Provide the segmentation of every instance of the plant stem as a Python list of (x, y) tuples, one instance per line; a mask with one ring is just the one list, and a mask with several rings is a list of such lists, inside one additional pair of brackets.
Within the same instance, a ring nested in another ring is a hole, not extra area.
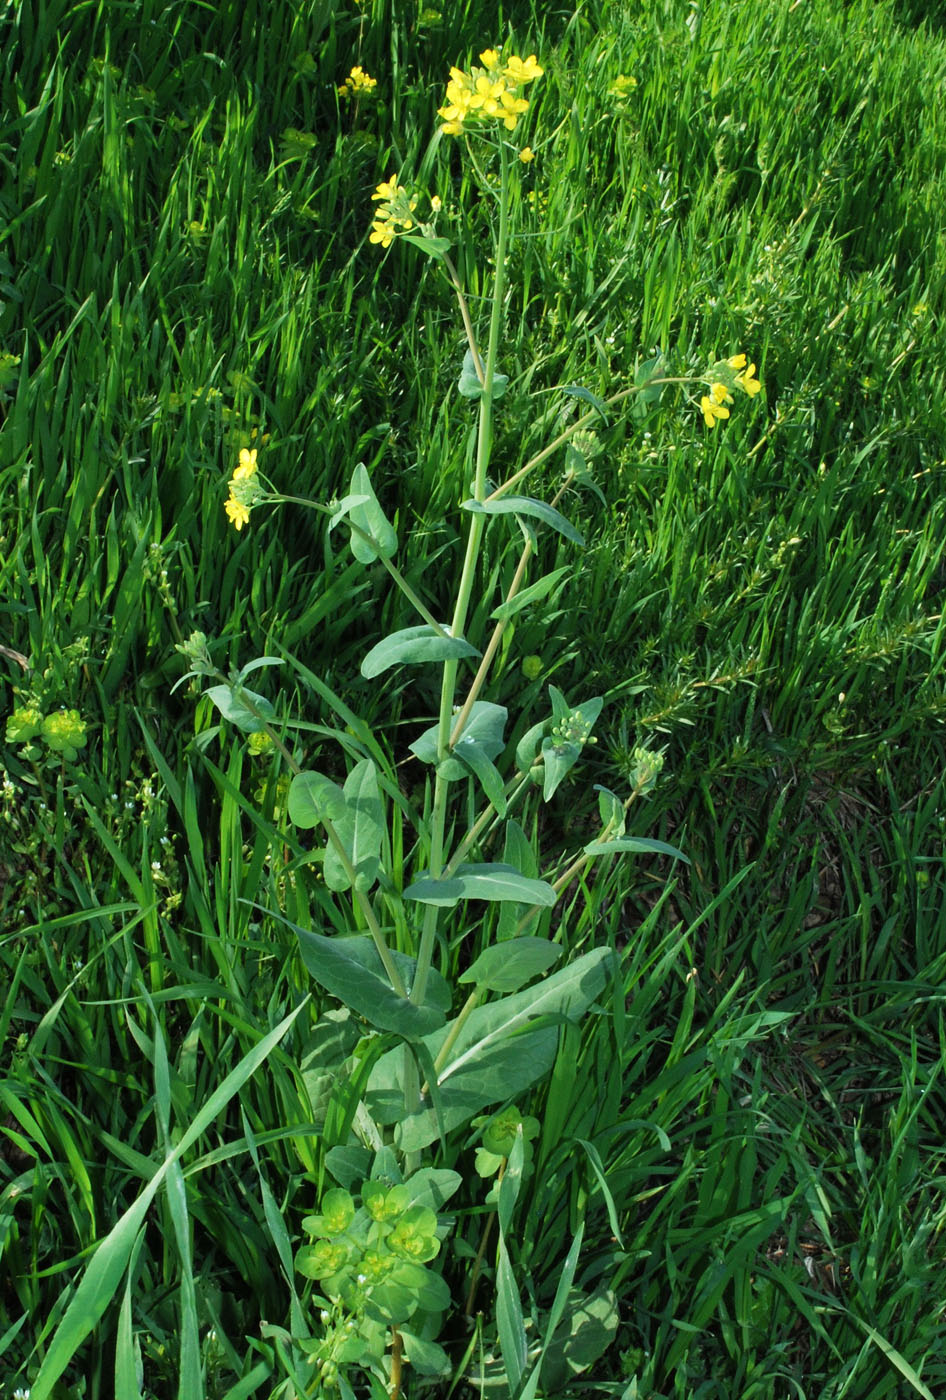
[[(503, 142), (500, 147), (501, 187), (499, 205), (499, 222), (491, 318), (483, 385), (480, 400), (474, 490), (474, 499), (481, 502), (486, 496), (486, 478), (492, 441), (492, 394), (498, 356), (505, 288), (505, 265), (508, 237), (508, 155)], [(429, 873), (433, 879), (442, 873), (443, 849), (449, 783), (441, 776), (440, 767), (449, 752), (452, 710), (456, 688), (457, 661), (444, 662), (438, 730), (438, 770), (436, 775), (432, 810)], [(454, 638), (463, 637), (486, 516), (473, 515), (470, 523), (465, 556), (450, 631)], [(411, 998), (419, 1004), (424, 1000), (436, 935), (438, 907), (431, 905), (426, 908)]]

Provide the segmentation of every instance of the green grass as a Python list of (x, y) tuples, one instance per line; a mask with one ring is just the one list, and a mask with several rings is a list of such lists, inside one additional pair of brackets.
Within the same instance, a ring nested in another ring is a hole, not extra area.
[[(575, 1284), (618, 1328), (588, 1372), (549, 1382), (550, 1394), (705, 1400), (883, 1400), (944, 1391), (942, 1065), (946, 922), (943, 657), (946, 248), (943, 239), (946, 43), (936, 14), (886, 3), (592, 5), (534, 16), (530, 4), (445, 7), (440, 21), (400, 2), (81, 7), (8, 3), (0, 19), (0, 644), (30, 663), (0, 654), (2, 715), (26, 698), (80, 709), (91, 735), (77, 762), (37, 772), (13, 744), (0, 749), (12, 789), (0, 811), (0, 1397), (30, 1385), (90, 1255), (229, 1074), (311, 989), (291, 934), (266, 908), (305, 924), (333, 917), (281, 815), (277, 769), (212, 728), (210, 705), (181, 688), (177, 639), (203, 628), (223, 669), (268, 650), (289, 658), (268, 692), (287, 719), (343, 728), (324, 687), (375, 725), (394, 764), (437, 703), (432, 688), (399, 678), (382, 691), (357, 673), (366, 640), (410, 620), (386, 583), (295, 512), (275, 513), (234, 535), (221, 508), (235, 449), (267, 434), (266, 467), (284, 492), (330, 496), (363, 459), (401, 530), (400, 566), (435, 608), (447, 600), (471, 410), (454, 390), (463, 346), (449, 290), (409, 247), (368, 248), (370, 191), (398, 169), (441, 195), (478, 316), (488, 210), (473, 204), (463, 168), (429, 143), (447, 67), (510, 35), (547, 67), (534, 99), (527, 234), (512, 247), (502, 366), (513, 382), (496, 427), (502, 460), (518, 459), (556, 384), (612, 391), (658, 348), (674, 363), (748, 350), (764, 392), (712, 433), (678, 400), (612, 422), (596, 473), (609, 507), (586, 494), (568, 503), (589, 544), (547, 546), (542, 565), (575, 567), (560, 595), (521, 614), (488, 696), (538, 718), (550, 679), (571, 698), (607, 695), (585, 790), (566, 790), (540, 833), (549, 858), (591, 829), (591, 781), (621, 789), (637, 742), (667, 749), (662, 781), (633, 811), (632, 830), (683, 846), (692, 867), (617, 864), (571, 893), (556, 934), (571, 953), (610, 942), (621, 974), (582, 1031), (564, 1030), (553, 1077), (531, 1104), (543, 1127), (516, 1219), (513, 1259), (523, 1307), (540, 1337), (570, 1245), (585, 1221)], [(196, 1338), (207, 1396), (270, 1396), (275, 1379), (233, 1389), (266, 1359), (260, 1322), (290, 1326), (293, 1298), (280, 1260), (314, 1207), (326, 1148), (346, 1140), (355, 1027), (324, 1006), (293, 1028), (183, 1157), (183, 1199), (159, 1192), (129, 1286), (67, 1370), (61, 1396), (102, 1400), (115, 1394), (115, 1353), (141, 1352), (147, 1397), (178, 1395), (180, 1338)], [(492, 1260), (479, 1286), (482, 1345), (450, 1337), (460, 1396), (497, 1374)], [(481, 1197), (470, 1188), (457, 1207), (455, 1285), (459, 1297), (481, 1234)], [(345, 108), (333, 90), (356, 61), (380, 80), (377, 101)], [(495, 535), (482, 584), (509, 575), (514, 539)], [(460, 1136), (444, 1161), (470, 1174), (470, 1145)], [(530, 653), (546, 667), (533, 682), (519, 668)]]

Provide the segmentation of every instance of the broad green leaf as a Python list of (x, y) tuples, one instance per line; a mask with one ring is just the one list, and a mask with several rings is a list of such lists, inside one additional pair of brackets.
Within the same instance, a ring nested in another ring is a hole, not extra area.
[(398, 1329), (404, 1345), (404, 1356), (419, 1376), (448, 1376), (453, 1368), (449, 1357), (442, 1347), (436, 1342), (419, 1338), (402, 1326)]
[[(550, 1072), (558, 1049), (559, 1029), (556, 1024), (529, 1025), (539, 1017), (563, 1017), (576, 1022), (603, 990), (614, 956), (608, 948), (599, 948), (581, 956), (566, 968), (552, 974), (536, 986), (476, 1008), (461, 1027), (448, 1062), (438, 1075), (444, 1130), (448, 1132), (468, 1122), (484, 1108), (516, 1096)], [(402, 1103), (403, 1052), (397, 1049), (382, 1056), (372, 1070), (365, 1103), (377, 1122), (396, 1123), (396, 1140), (402, 1151), (417, 1151), (435, 1141), (441, 1133), (436, 1113), (430, 1108), (405, 1119), (395, 1106)], [(450, 1024), (423, 1038), (422, 1045), (435, 1058), (451, 1028)]]
[[(389, 559), (397, 552), (397, 536), (394, 528), (387, 519), (374, 493), (367, 470), (363, 464), (359, 464), (353, 472), (350, 490), (351, 494), (366, 497), (364, 503), (351, 505), (348, 512), (348, 520), (359, 529), (351, 531), (350, 546), (357, 561), (366, 565), (373, 563), (380, 557)], [(359, 530), (371, 538), (365, 539)]]
[(515, 595), (512, 599), (495, 608), (490, 615), (494, 620), (504, 620), (513, 616), (526, 607), (541, 601), (549, 595), (560, 581), (571, 572), (570, 566), (565, 566), (550, 573)]
[(491, 515), (502, 515), (511, 514), (539, 519), (576, 544), (583, 545), (583, 537), (560, 512), (546, 502), (532, 498), (520, 496), (503, 496), (498, 499), (481, 502), (469, 500), (462, 503), (462, 508), (474, 514)]
[[(366, 758), (359, 762), (348, 775), (344, 787), (345, 811), (333, 825), (356, 872), (356, 885), (365, 892), (371, 889), (377, 879), (380, 867), (380, 855), (384, 832), (382, 806), (376, 768), (372, 760)], [(347, 872), (331, 841), (326, 848), (323, 870), (326, 886), (336, 892), (347, 890), (351, 883)], [(292, 789), (290, 787), (290, 817)]]
[(662, 353), (638, 365), (634, 375), (634, 382), (640, 391), (635, 397), (637, 402), (649, 405), (658, 402), (665, 386), (663, 383), (653, 383), (652, 381), (663, 378), (666, 373), (666, 363)]
[(244, 732), (250, 734), (260, 732), (274, 716), (274, 706), (264, 697), (242, 686), (237, 689), (226, 684), (207, 688), (204, 693), (211, 699), (224, 718)]
[(647, 852), (667, 855), (690, 864), (689, 860), (680, 850), (669, 844), (655, 839), (622, 836), (611, 840), (598, 840), (590, 843), (584, 847), (585, 853), (593, 856), (623, 853), (640, 853)]
[(418, 625), (389, 635), (371, 649), (362, 661), (361, 673), (364, 678), (371, 679), (398, 664), (419, 664), (429, 662), (442, 662), (447, 660), (481, 655), (476, 648), (461, 638), (454, 638), (449, 635), (438, 635), (430, 625)]
[(593, 1294), (584, 1294), (577, 1288), (570, 1291), (562, 1321), (549, 1345), (542, 1363), (541, 1376), (542, 1384), (548, 1394), (562, 1394), (567, 1388), (570, 1381), (597, 1361), (612, 1344), (618, 1327), (619, 1315), (616, 1295), (602, 1284)]
[(579, 399), (594, 407), (606, 425), (607, 421), (606, 405), (601, 399), (582, 386), (572, 385), (574, 386), (563, 386), (561, 392), (569, 396)]
[[(460, 737), (464, 744), (474, 744), (489, 761), (496, 758), (504, 749), (504, 730), (508, 714), (506, 707), (484, 701), (477, 701), (473, 705)], [(435, 725), (424, 731), (416, 741), (409, 745), (410, 751), (421, 761), (432, 765), (436, 764), (439, 726)], [(468, 777), (468, 768), (458, 759), (447, 757), (437, 770), (443, 778), (453, 781)]]
[(543, 799), (548, 802), (564, 778), (577, 761), (603, 706), (603, 698), (595, 697), (575, 707), (570, 706), (562, 693), (550, 684), (549, 691), (553, 707), (553, 726), (550, 734), (543, 740), (541, 748), (544, 762)]
[(548, 940), (531, 937), (521, 937), (487, 947), (474, 962), (458, 979), (460, 983), (472, 983), (476, 986), (503, 993), (514, 992), (534, 978), (543, 974), (561, 957), (562, 949)]
[[(465, 397), (476, 400), (483, 396), (483, 387), (476, 372), (475, 364), (471, 350), (467, 348), (458, 384), (459, 392)], [(508, 385), (508, 376), (494, 372), (492, 388), (492, 401), (497, 401), (503, 397)]]
[(315, 771), (307, 771), (296, 774), (290, 784), (287, 809), (290, 819), (294, 825), (302, 829), (312, 829), (325, 818), (334, 823), (345, 818), (349, 808), (343, 790), (329, 778)]
[(474, 865), (459, 865), (452, 876), (437, 879), (423, 877), (413, 883), (404, 892), (404, 898), (448, 908), (465, 899), (481, 899), (491, 901), (511, 900), (551, 908), (558, 899), (553, 887), (544, 881), (527, 878), (513, 867), (500, 863)]
[(463, 1177), (455, 1171), (439, 1168), (422, 1168), (408, 1178), (405, 1184), (410, 1194), (410, 1204), (427, 1206), (437, 1212), (441, 1211), (445, 1203), (453, 1196), (463, 1183)]
[[(327, 991), (378, 1029), (392, 1031), (408, 1039), (421, 1037), (444, 1023), (443, 1013), (431, 1004), (419, 1006), (396, 993), (390, 985), (373, 941), (368, 937), (330, 938), (299, 926), (282, 917), (282, 921), (292, 928), (298, 937), (302, 959), (311, 976)], [(398, 971), (403, 972), (403, 962), (395, 955)]]

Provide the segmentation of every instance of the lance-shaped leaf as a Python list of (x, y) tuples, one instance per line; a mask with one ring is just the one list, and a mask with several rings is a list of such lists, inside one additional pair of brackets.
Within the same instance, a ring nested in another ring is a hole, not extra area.
[(430, 625), (419, 625), (393, 633), (374, 646), (364, 658), (361, 665), (361, 674), (367, 679), (371, 679), (398, 664), (419, 664), (429, 662), (442, 662), (447, 660), (481, 655), (476, 648), (462, 638), (454, 638), (449, 635), (449, 628), (443, 627), (446, 635), (438, 634)]
[[(372, 760), (364, 759), (353, 768), (344, 785), (345, 811), (334, 823), (335, 830), (356, 872), (356, 886), (365, 893), (375, 884), (380, 867), (380, 855), (383, 836), (383, 814), (376, 768)], [(333, 844), (329, 843), (325, 852), (324, 877), (327, 888), (339, 892), (351, 887), (349, 874)]]
[(458, 759), (474, 774), (490, 803), (500, 816), (506, 816), (506, 802), (503, 779), (498, 770), (474, 741), (461, 738), (455, 747), (454, 752)]
[(573, 385), (569, 386), (563, 386), (561, 392), (567, 395), (581, 400), (596, 409), (603, 421), (607, 425), (606, 405), (602, 400), (587, 389), (581, 386)]
[(325, 817), (333, 823), (342, 821), (346, 815), (348, 807), (344, 791), (329, 778), (315, 771), (306, 771), (295, 775), (290, 784), (288, 800), (288, 814), (294, 825), (302, 829), (314, 829)]
[(366, 497), (362, 503), (350, 505), (347, 518), (358, 529), (352, 530), (350, 543), (353, 555), (361, 564), (372, 564), (378, 557), (391, 558), (397, 551), (397, 536), (394, 528), (387, 519), (374, 493), (367, 470), (363, 464), (358, 464), (353, 473), (350, 491), (352, 496)]
[(611, 840), (595, 840), (584, 847), (585, 853), (593, 856), (623, 853), (636, 853), (647, 852), (667, 855), (690, 864), (689, 859), (678, 849), (667, 843), (650, 838), (621, 836)]
[(546, 502), (533, 498), (521, 496), (504, 496), (497, 499), (481, 502), (466, 500), (461, 507), (475, 514), (494, 515), (511, 514), (539, 519), (576, 544), (583, 545), (583, 537), (560, 512)]
[(242, 686), (235, 687), (225, 684), (208, 688), (204, 693), (211, 699), (225, 719), (244, 732), (251, 734), (263, 731), (267, 722), (275, 716), (273, 706), (266, 698)]
[(489, 615), (496, 620), (504, 620), (514, 615), (526, 607), (541, 601), (551, 593), (556, 587), (571, 571), (570, 567), (566, 566), (550, 573), (518, 593), (511, 599), (497, 606)]
[(423, 876), (408, 887), (403, 893), (403, 898), (443, 907), (451, 907), (465, 899), (480, 899), (490, 901), (508, 900), (551, 908), (557, 901), (557, 895), (553, 887), (544, 881), (528, 878), (513, 867), (500, 863), (459, 865), (451, 876), (436, 878)]
[[(476, 701), (472, 707), (460, 737), (467, 745), (474, 744), (488, 760), (494, 760), (504, 749), (504, 730), (508, 714), (506, 707), (483, 701)], [(422, 762), (435, 765), (437, 761), (439, 726), (435, 725), (427, 729), (408, 748)], [(437, 770), (443, 778), (454, 781), (466, 777), (468, 770), (459, 760), (447, 757)]]

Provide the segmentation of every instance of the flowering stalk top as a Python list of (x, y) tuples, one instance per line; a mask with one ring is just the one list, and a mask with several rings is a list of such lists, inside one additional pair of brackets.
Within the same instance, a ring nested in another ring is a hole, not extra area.
[(501, 121), (506, 130), (514, 131), (520, 116), (528, 109), (529, 102), (520, 95), (520, 89), (541, 76), (544, 72), (533, 53), (525, 60), (513, 54), (504, 65), (496, 50), (488, 49), (479, 54), (481, 67), (473, 67), (469, 73), (451, 66), (445, 104), (437, 111), (444, 123), (442, 130), (447, 134), (459, 135), (472, 126), (484, 126), (490, 121)]

